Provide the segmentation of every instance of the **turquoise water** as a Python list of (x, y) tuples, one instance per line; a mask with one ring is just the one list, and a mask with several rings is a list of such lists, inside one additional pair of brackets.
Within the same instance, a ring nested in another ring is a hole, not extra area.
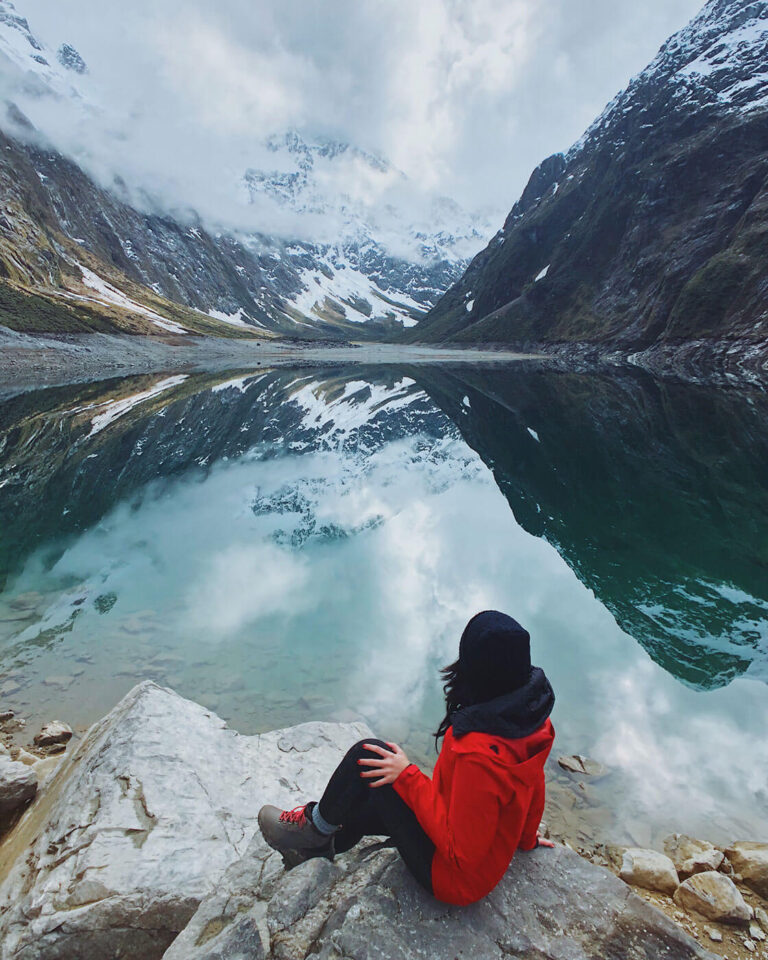
[(54, 716), (82, 728), (107, 711), (135, 682), (149, 677), (207, 705), (245, 733), (313, 719), (364, 718), (378, 735), (401, 742), (414, 759), (428, 766), (435, 758), (429, 735), (442, 716), (438, 668), (454, 658), (462, 625), (479, 608), (507, 610), (531, 630), (534, 655), (556, 688), (557, 753), (583, 752), (600, 760), (612, 773), (572, 801), (561, 791), (553, 817), (594, 820), (608, 839), (648, 842), (678, 828), (719, 839), (765, 837), (767, 830), (768, 708), (768, 403), (760, 392), (662, 383), (637, 374), (607, 377), (567, 375), (521, 365), (480, 369), (462, 368), (291, 370), (144, 377), (7, 396), (0, 407), (0, 701), (28, 719), (28, 730)]

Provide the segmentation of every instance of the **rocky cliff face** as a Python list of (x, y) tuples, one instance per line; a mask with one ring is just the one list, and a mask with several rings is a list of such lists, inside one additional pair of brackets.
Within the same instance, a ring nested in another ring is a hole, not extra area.
[(768, 2), (744, 0), (710, 0), (691, 24), (668, 41), (651, 64), (617, 96), (579, 142), (565, 155), (554, 155), (540, 165), (500, 231), (412, 335), (419, 339), (562, 345), (581, 343), (629, 352), (668, 348), (703, 340), (744, 354), (764, 349), (768, 327), (767, 237), (768, 178)]

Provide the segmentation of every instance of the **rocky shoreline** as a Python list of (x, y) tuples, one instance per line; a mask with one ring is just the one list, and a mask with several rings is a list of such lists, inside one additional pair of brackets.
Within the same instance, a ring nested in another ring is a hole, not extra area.
[(697, 383), (751, 383), (763, 385), (768, 377), (768, 347), (752, 342), (703, 340), (656, 346), (645, 350), (607, 349), (591, 343), (529, 344), (517, 351), (506, 344), (489, 344), (479, 347), (448, 343), (438, 346), (423, 344), (312, 342), (274, 339), (226, 340), (207, 337), (152, 337), (100, 334), (31, 335), (15, 332), (0, 326), (0, 395), (36, 388), (157, 372), (241, 369), (280, 365), (303, 366), (332, 363), (381, 364), (498, 364), (530, 359), (573, 372), (597, 372), (623, 367), (640, 367), (655, 376)]
[[(501, 884), (485, 901), (470, 908), (446, 907), (420, 892), (394, 852), (372, 841), (331, 862), (315, 860), (286, 874), (280, 858), (265, 845), (256, 827), (256, 814), (264, 801), (290, 807), (318, 793), (346, 747), (371, 733), (363, 723), (310, 723), (249, 737), (239, 735), (208, 710), (150, 681), (136, 687), (79, 740), (65, 724), (50, 724), (27, 745), (0, 748), (0, 803), (17, 798), (3, 809), (6, 832), (0, 844), (0, 957), (4, 960), (98, 959), (115, 956), (141, 956), (143, 960), (232, 960), (243, 955), (259, 958), (399, 958), (469, 956), (483, 960), (505, 956), (590, 957), (768, 957), (768, 844), (736, 842), (724, 849), (678, 834), (667, 839), (664, 852), (596, 844), (579, 846), (566, 838), (555, 847), (517, 856)], [(584, 757), (561, 757), (560, 766), (580, 784), (603, 771)], [(561, 826), (552, 821), (548, 833), (560, 841)], [(20, 722), (5, 713), (3, 726)]]
[(0, 326), (0, 397), (4, 390), (27, 389), (155, 372), (207, 370), (245, 369), (283, 364), (295, 366), (345, 362), (362, 364), (461, 363), (502, 363), (531, 357), (509, 350), (492, 351), (476, 348), (449, 348), (390, 344), (295, 341), (274, 338), (238, 340), (198, 336), (160, 336), (154, 337), (102, 334), (22, 334)]

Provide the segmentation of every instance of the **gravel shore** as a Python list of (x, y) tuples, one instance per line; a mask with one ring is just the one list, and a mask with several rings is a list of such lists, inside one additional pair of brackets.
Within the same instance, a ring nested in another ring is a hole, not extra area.
[(270, 340), (230, 340), (201, 337), (143, 337), (100, 334), (37, 335), (21, 334), (0, 326), (0, 386), (25, 388), (168, 370), (223, 369), (257, 364), (326, 363), (346, 362), (368, 364), (424, 363), (498, 363), (527, 358), (531, 356), (507, 351), (491, 351), (475, 349), (446, 349), (388, 344), (314, 344)]

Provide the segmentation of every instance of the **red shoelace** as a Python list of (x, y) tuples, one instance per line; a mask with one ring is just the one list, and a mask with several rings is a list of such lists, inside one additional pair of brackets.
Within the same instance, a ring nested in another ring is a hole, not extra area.
[(301, 824), (306, 820), (306, 816), (305, 812), (306, 806), (301, 806), (289, 811), (288, 810), (282, 811), (279, 817), (279, 821), (294, 824)]

